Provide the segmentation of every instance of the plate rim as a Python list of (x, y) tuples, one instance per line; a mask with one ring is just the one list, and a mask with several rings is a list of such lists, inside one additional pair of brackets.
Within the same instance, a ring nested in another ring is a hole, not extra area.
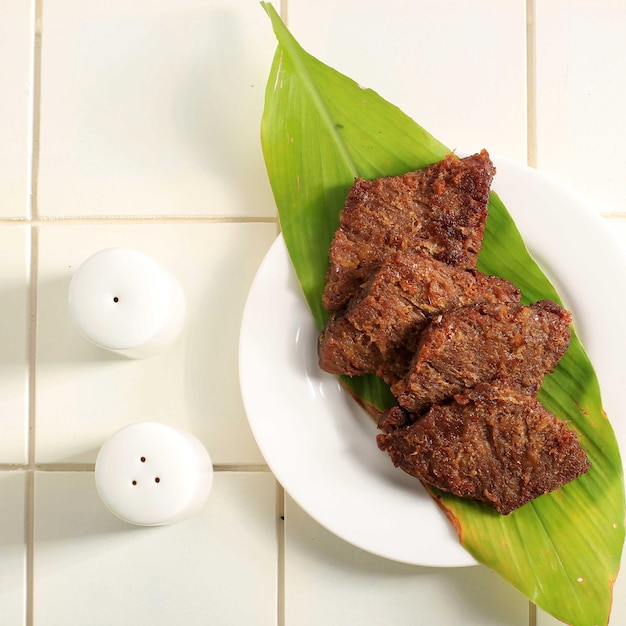
[[(279, 234), (273, 242), (258, 268), (245, 304), (241, 324), (239, 343), (239, 374), (241, 391), (247, 420), (266, 463), (287, 494), (310, 516), (329, 531), (355, 546), (373, 554), (396, 561), (416, 565), (434, 567), (465, 567), (479, 563), (461, 545), (456, 538), (464, 557), (449, 561), (422, 560), (413, 558), (404, 559), (388, 550), (367, 543), (338, 528), (313, 507), (310, 502), (300, 492), (296, 493), (280, 468), (276, 469), (275, 459), (268, 457), (266, 442), (260, 440), (253, 415), (257, 408), (251, 408), (252, 400), (246, 384), (247, 374), (244, 362), (246, 349), (247, 333), (251, 324), (254, 293), (258, 285), (258, 281), (279, 252), (287, 255), (289, 270), (294, 273), (284, 242), (283, 235)], [(500, 180), (518, 177), (521, 184), (528, 179), (540, 188), (545, 187), (558, 196), (576, 213), (576, 218), (593, 225), (594, 232), (600, 233), (610, 249), (610, 254), (616, 255), (622, 274), (626, 279), (626, 251), (622, 243), (606, 224), (601, 216), (587, 200), (562, 183), (544, 172), (507, 158), (491, 157), (501, 175)], [(534, 237), (529, 237), (525, 223), (520, 227), (514, 211), (510, 211), (532, 255), (536, 258), (533, 249)], [(511, 201), (498, 188), (498, 175), (496, 174), (492, 188), (499, 196), (509, 210)], [(623, 448), (624, 432), (619, 433), (611, 419), (620, 448)], [(603, 392), (602, 382), (596, 363), (590, 355), (594, 368), (598, 374)], [(538, 260), (542, 269), (549, 275), (542, 263)], [(304, 303), (304, 297), (300, 290), (300, 297)], [(438, 508), (436, 503), (432, 501), (432, 506)], [(446, 519), (444, 524), (452, 525)], [(375, 447), (374, 440), (371, 447)], [(603, 405), (605, 400), (603, 393)]]

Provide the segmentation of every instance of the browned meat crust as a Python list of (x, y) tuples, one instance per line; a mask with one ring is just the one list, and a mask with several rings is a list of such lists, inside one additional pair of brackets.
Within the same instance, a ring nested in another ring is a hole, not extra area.
[(412, 413), (419, 414), (435, 403), (439, 403), (481, 382), (488, 382), (499, 376), (506, 375), (530, 394), (536, 394), (546, 373), (553, 370), (569, 345), (571, 314), (552, 301), (543, 301), (527, 306), (515, 303), (481, 304), (454, 310), (433, 321), (422, 334), (416, 354), (406, 377), (391, 387), (398, 400), (398, 404)]
[(466, 305), (483, 302), (518, 302), (520, 297), (520, 290), (505, 279), (485, 275), (475, 270), (467, 270), (449, 265), (418, 253), (400, 252), (384, 263), (357, 296), (351, 300), (343, 315), (330, 318), (320, 336), (318, 350), (320, 367), (327, 372), (352, 376), (373, 373), (381, 377), (389, 384), (395, 383), (406, 374), (416, 349), (420, 334), (433, 316)]
[(382, 431), (387, 434), (405, 427), (415, 422), (419, 416), (409, 413), (397, 405), (382, 412), (379, 416), (377, 422), (378, 428)]
[(507, 514), (540, 495), (550, 492), (575, 479), (590, 468), (589, 462), (573, 431), (546, 409), (533, 397), (512, 387), (511, 381), (499, 381), (494, 385), (482, 384), (460, 396), (452, 404), (433, 406), (427, 414), (411, 425), (399, 427), (377, 437), (379, 447), (389, 453), (394, 465), (432, 486), (462, 497), (489, 502), (502, 514)]
[(538, 496), (556, 489), (590, 469), (588, 460), (573, 431), (541, 405), (536, 398), (545, 374), (553, 370), (569, 346), (571, 314), (552, 301), (542, 301), (525, 307), (519, 303), (520, 291), (506, 280), (481, 274), (475, 266), (482, 243), (491, 183), (495, 170), (486, 150), (463, 160), (453, 155), (421, 171), (372, 181), (356, 180), (346, 200), (329, 253), (330, 262), (322, 305), (332, 313), (318, 341), (319, 366), (328, 372), (350, 376), (374, 373), (390, 384), (399, 404), (380, 415), (371, 405), (364, 405), (378, 420), (380, 449), (388, 452), (395, 465), (433, 487), (461, 496), (489, 503), (505, 515)]
[(496, 170), (484, 149), (478, 154), (461, 159), (452, 154), (443, 160), (424, 169), (393, 177), (385, 177), (374, 180), (357, 179), (349, 193), (341, 213), (339, 227), (330, 246), (329, 255), (330, 264), (322, 300), (323, 306), (330, 311), (338, 311), (344, 308), (350, 299), (384, 260), (396, 251), (405, 249), (418, 251), (449, 264), (467, 268), (475, 268), (478, 254), (482, 245), (490, 186)]

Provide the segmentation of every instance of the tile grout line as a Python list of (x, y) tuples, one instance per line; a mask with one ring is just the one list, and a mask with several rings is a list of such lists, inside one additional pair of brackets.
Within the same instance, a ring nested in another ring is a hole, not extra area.
[(277, 588), (276, 592), (277, 610), (277, 626), (285, 626), (286, 621), (285, 616), (285, 545), (286, 525), (285, 512), (286, 508), (285, 503), (286, 495), (284, 489), (277, 480), (276, 482), (277, 498)]
[(182, 216), (169, 215), (155, 216), (119, 216), (74, 216), (40, 217), (32, 222), (36, 225), (92, 225), (155, 224), (229, 224), (276, 223), (278, 219), (274, 216)]
[[(173, 224), (277, 224), (279, 219), (275, 216), (175, 216), (171, 215), (153, 216), (63, 216), (19, 218), (0, 218), (0, 226), (22, 226), (26, 224), (33, 226), (45, 226), (90, 225), (127, 225), (148, 224), (152, 225)], [(32, 201), (33, 206), (37, 203)]]
[(526, 0), (526, 63), (527, 117), (526, 123), (527, 141), (527, 164), (532, 167), (536, 168), (538, 163), (537, 146), (537, 121), (536, 98), (536, 19), (535, 0)]
[(31, 69), (32, 91), (31, 109), (30, 196), (29, 210), (30, 240), (29, 299), (28, 352), (28, 444), (25, 489), (25, 548), (26, 552), (25, 573), (25, 626), (34, 626), (34, 548), (35, 526), (35, 426), (36, 388), (36, 333), (37, 327), (38, 233), (37, 228), (33, 225), (38, 215), (37, 193), (39, 168), (40, 128), (41, 98), (42, 24), (43, 0), (34, 0), (32, 20), (33, 36), (33, 53)]
[(626, 212), (601, 212), (600, 214), (602, 218), (611, 221), (616, 221), (614, 222), (622, 221), (626, 220)]
[(28, 359), (29, 363), (28, 386), (28, 459), (26, 469), (26, 505), (25, 518), (26, 560), (26, 626), (32, 626), (34, 619), (33, 615), (34, 601), (33, 593), (34, 589), (34, 555), (35, 517), (35, 418), (36, 396), (36, 342), (37, 300), (37, 265), (38, 233), (36, 229), (31, 229), (31, 261), (29, 277), (30, 283), (29, 305), (30, 313), (28, 336)]
[[(0, 472), (11, 472), (16, 471), (29, 472), (91, 472), (95, 471), (95, 462), (75, 462), (65, 463), (61, 462), (33, 463), (29, 463), (25, 464), (15, 463), (0, 463)], [(267, 465), (263, 464), (236, 464), (221, 463), (213, 465), (213, 470), (217, 473), (272, 473)]]
[(28, 452), (26, 470), (26, 512), (25, 527), (26, 549), (26, 626), (32, 626), (33, 622), (34, 533), (35, 491), (35, 475), (34, 471), (35, 449), (36, 363), (36, 321), (37, 299), (37, 233), (36, 229), (31, 229), (30, 250), (30, 264), (29, 279), (30, 283), (29, 296), (28, 354)]
[(40, 131), (41, 109), (41, 76), (42, 54), (42, 22), (43, 0), (34, 0), (34, 25), (34, 44), (32, 66), (32, 101), (31, 116), (30, 189), (30, 204), (29, 219), (31, 223), (38, 218), (38, 194), (37, 194), (40, 160)]

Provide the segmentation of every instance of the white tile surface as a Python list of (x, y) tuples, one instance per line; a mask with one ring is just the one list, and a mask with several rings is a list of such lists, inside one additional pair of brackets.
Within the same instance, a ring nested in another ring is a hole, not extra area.
[(2, 471), (0, 475), (0, 551), (1, 555), (0, 562), (0, 613), (3, 624), (19, 626), (25, 625), (26, 585), (26, 557), (24, 520), (25, 494), (25, 477), (23, 472), (14, 472)]
[(358, 0), (308, 2), (304, 0), (290, 0), (288, 6), (288, 23), (292, 32), (307, 51), (363, 85), (373, 89), (399, 107), (449, 148), (470, 152), (486, 147), (492, 154), (526, 162), (525, 2), (489, 0), (468, 3), (463, 0), (395, 0), (365, 3)]
[[(431, 624), (450, 626), (525, 626), (531, 624), (527, 601), (494, 573), (482, 567), (449, 570), (412, 567), (380, 559), (335, 538), (287, 498), (285, 523), (277, 527), (277, 486), (270, 472), (246, 471), (264, 462), (247, 426), (237, 384), (237, 346), (240, 318), (250, 281), (276, 233), (276, 224), (257, 219), (276, 216), (261, 155), (259, 129), (265, 85), (276, 43), (269, 21), (257, 0), (54, 0), (0, 0), (0, 248), (2, 308), (0, 315), (0, 622), (9, 626), (216, 625), (285, 626)], [(623, 192), (626, 92), (624, 73), (626, 5), (619, 0), (536, 0), (533, 25), (537, 86), (527, 103), (526, 1), (332, 0), (273, 0), (287, 9), (291, 30), (309, 52), (389, 99), (450, 147), (469, 152), (486, 146), (492, 154), (527, 161), (527, 105), (536, 105), (538, 166), (591, 200), (597, 210), (616, 215), (606, 223), (626, 245), (626, 203)], [(170, 351), (146, 361), (127, 361), (88, 344), (72, 325), (65, 301), (73, 270), (92, 253), (117, 244), (143, 250), (181, 278), (191, 305), (183, 337)], [(202, 439), (218, 468), (211, 497), (200, 515), (175, 526), (149, 529), (129, 526), (113, 517), (98, 499), (90, 469), (101, 443), (122, 425), (147, 418), (183, 427)], [(33, 368), (35, 458), (28, 458), (28, 385), (30, 230), (35, 232), (34, 260), (37, 264), (37, 358)], [(34, 520), (26, 515), (31, 495), (27, 471), (7, 471), (7, 464), (67, 464), (76, 471), (36, 471)], [(625, 582), (618, 578), (612, 626), (626, 622)], [(30, 170), (37, 174), (34, 221), (30, 221)], [(29, 572), (25, 544), (34, 523), (33, 571)], [(41, 64), (34, 36), (36, 6), (41, 17)], [(556, 626), (556, 622), (539, 611), (536, 626)]]
[(38, 208), (41, 215), (202, 215), (251, 216), (275, 214), (261, 153), (259, 132), (265, 84), (276, 43), (263, 11), (256, 0), (147, 0), (135, 1), (61, 0), (44, 5), (42, 24), (41, 134)]
[(538, 167), (554, 175), (593, 202), (599, 211), (626, 211), (626, 199), (622, 191), (623, 175), (626, 165), (626, 154), (623, 149), (626, 139), (626, 126), (622, 122), (626, 103), (626, 78), (623, 61), (626, 57), (626, 39), (623, 35), (626, 21), (626, 3), (613, 0), (550, 0), (536, 2), (537, 111)]
[(30, 210), (29, 200), (32, 139), (33, 54), (35, 21), (34, 16), (34, 0), (0, 0), (0, 92), (2, 96), (0, 100), (0, 175), (0, 217), (27, 217)]
[(365, 626), (399, 626), (403, 624), (444, 624), (448, 626), (527, 626), (529, 606), (523, 596), (492, 572), (480, 566), (454, 569), (423, 568), (396, 563), (372, 555), (354, 547), (331, 534), (313, 520), (291, 500), (287, 499), (285, 518), (286, 535), (285, 546), (285, 621), (288, 626), (343, 626), (350, 623)]
[[(36, 462), (93, 462), (100, 446), (118, 428), (137, 421), (160, 421), (189, 430), (205, 444), (214, 463), (262, 463), (262, 458), (247, 424), (239, 392), (237, 351), (240, 320), (248, 290), (260, 262), (276, 235), (276, 225), (272, 223), (242, 224), (144, 224), (77, 226), (52, 225), (41, 228), (39, 235), (39, 271), (36, 433)], [(118, 356), (90, 344), (78, 332), (68, 312), (67, 291), (73, 272), (93, 253), (112, 246), (126, 246), (146, 253), (179, 278), (187, 295), (188, 307), (187, 319), (181, 339), (168, 350), (148, 359), (132, 360)]]
[(30, 234), (28, 227), (17, 224), (0, 224), (0, 293), (2, 300), (0, 311), (0, 419), (0, 463), (25, 463), (27, 459), (28, 405), (28, 336), (29, 302)]
[(276, 584), (277, 576), (276, 533), (276, 485), (270, 473), (217, 473), (209, 501), (199, 514), (181, 523), (163, 527), (141, 527), (128, 525), (111, 515), (98, 498), (92, 472), (37, 473), (36, 490), (34, 596), (34, 626), (138, 626), (206, 625), (239, 626), (246, 624), (273, 626), (276, 622)]

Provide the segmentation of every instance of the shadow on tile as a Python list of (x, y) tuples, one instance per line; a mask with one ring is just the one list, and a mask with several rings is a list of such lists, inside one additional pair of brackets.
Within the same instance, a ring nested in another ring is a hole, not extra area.
[[(313, 579), (317, 577), (351, 581), (349, 588), (342, 590), (341, 585), (331, 593), (343, 594), (357, 588), (361, 594), (374, 589), (384, 597), (385, 593), (405, 598), (413, 587), (417, 590), (425, 586), (432, 589), (435, 595), (445, 588), (445, 597), (454, 598), (455, 605), (467, 607), (467, 613), (472, 616), (467, 623), (478, 624), (526, 624), (528, 602), (522, 595), (494, 572), (483, 566), (452, 568), (435, 568), (411, 565), (382, 558), (355, 547), (332, 534), (309, 517), (298, 507), (290, 503), (287, 515), (288, 540), (286, 546), (287, 575), (298, 576), (299, 567), (311, 568)], [(294, 568), (290, 571), (290, 547), (295, 551)], [(417, 592), (414, 599), (417, 607), (423, 600)], [(290, 532), (289, 520), (293, 521)]]
[(102, 502), (97, 492), (93, 472), (37, 472), (35, 479), (35, 536), (37, 542), (53, 542), (74, 541), (98, 535), (139, 532), (143, 528), (127, 524), (112, 514)]
[[(95, 463), (95, 460), (100, 449), (98, 445), (97, 447), (85, 448), (74, 454), (64, 456), (60, 458), (56, 458), (54, 461), (50, 461), (53, 465), (52, 467), (48, 466), (43, 471), (55, 471), (55, 466), (65, 466), (63, 471), (73, 471), (73, 468), (67, 466), (80, 465), (80, 469), (76, 467), (75, 471), (85, 471), (85, 464)], [(43, 462), (41, 465), (45, 466), (47, 462)], [(92, 459), (90, 461), (86, 459)]]
[(41, 282), (38, 289), (37, 342), (37, 357), (39, 362), (104, 362), (127, 361), (126, 358), (100, 348), (92, 344), (80, 334), (71, 317), (68, 305), (68, 291), (72, 276)]
[(5, 288), (0, 292), (0, 297), (3, 304), (0, 313), (0, 340), (2, 347), (0, 351), (0, 363), (7, 364), (25, 363), (27, 357), (28, 327), (27, 323), (28, 315), (27, 289), (22, 285), (16, 285), (15, 287)]
[[(186, 406), (191, 428), (206, 444), (210, 452), (219, 444), (221, 454), (226, 454), (231, 461), (260, 463), (262, 459), (247, 423), (240, 392), (238, 372), (238, 343), (243, 307), (248, 288), (246, 283), (232, 276), (233, 268), (237, 268), (237, 263), (229, 256), (238, 257), (244, 254), (243, 246), (234, 244), (229, 253), (210, 269), (212, 276), (204, 290), (196, 295), (195, 312), (190, 318), (187, 330), (190, 340), (186, 341), (182, 375), (184, 382)], [(228, 314), (224, 314), (224, 302), (229, 309)]]
[(24, 541), (23, 523), (24, 519), (25, 487), (25, 473), (21, 471), (9, 471), (5, 472), (0, 472), (0, 546), (7, 547), (9, 546), (22, 545)]

